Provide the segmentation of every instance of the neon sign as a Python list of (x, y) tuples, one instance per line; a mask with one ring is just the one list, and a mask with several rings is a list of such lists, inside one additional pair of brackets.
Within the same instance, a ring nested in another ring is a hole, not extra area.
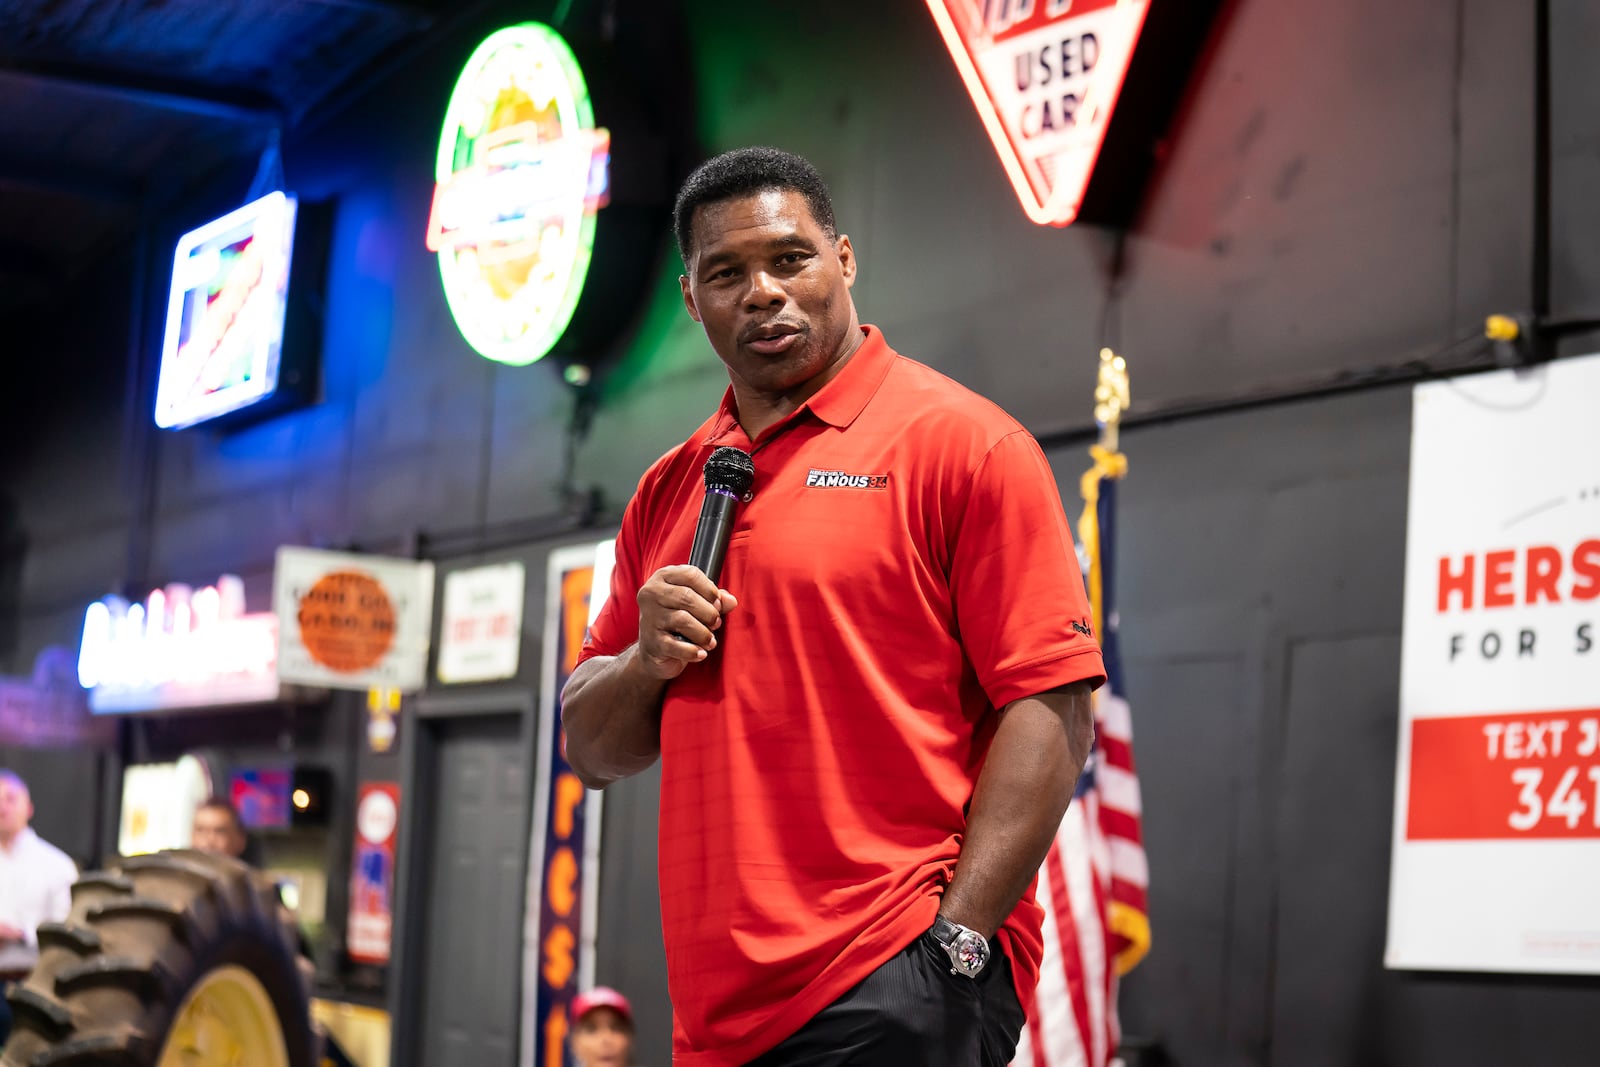
[(269, 398), (277, 391), (296, 209), (296, 199), (276, 191), (182, 236), (177, 244), (159, 372), (155, 420), (161, 428), (179, 429), (239, 410)]
[(57, 746), (101, 746), (114, 742), (114, 731), (110, 722), (91, 718), (83, 690), (76, 684), (74, 652), (62, 646), (49, 646), (38, 655), (31, 678), (0, 677), (0, 746), (38, 747)]
[(272, 701), (282, 696), (277, 674), (277, 620), (273, 612), (245, 615), (242, 580), (231, 575), (197, 591), (178, 584), (153, 591), (142, 605), (110, 596), (87, 607), (78, 660), (78, 681), (90, 693), (89, 702), (92, 712), (125, 712)]
[(572, 319), (592, 258), (597, 212), (609, 198), (609, 131), (596, 128), (586, 82), (572, 50), (552, 28), (528, 22), (493, 33), (472, 53), (449, 100), (436, 163), (436, 185), (425, 244), (438, 255), (445, 296), (458, 327), (473, 349), (489, 359), (519, 366), (537, 361), (551, 350)]
[(1064, 227), (1076, 218), (1145, 20), (1150, 0), (926, 0), (942, 36), (1030, 221)]

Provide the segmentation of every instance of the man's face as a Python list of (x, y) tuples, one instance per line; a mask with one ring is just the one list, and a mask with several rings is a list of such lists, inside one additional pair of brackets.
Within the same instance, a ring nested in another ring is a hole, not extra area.
[(194, 849), (204, 852), (239, 857), (245, 848), (245, 837), (229, 812), (219, 808), (201, 807), (195, 814), (192, 830), (191, 844)]
[(846, 347), (846, 339), (857, 326), (849, 291), (856, 277), (856, 263), (848, 237), (829, 238), (815, 220), (803, 195), (791, 190), (770, 190), (698, 207), (692, 219), (693, 250), (680, 286), (689, 315), (703, 325), (709, 341), (736, 381), (756, 392), (775, 395), (790, 392), (828, 368)]
[(615, 1009), (597, 1006), (585, 1014), (577, 1021), (572, 1040), (573, 1053), (580, 1067), (623, 1067), (631, 1062), (633, 1039), (632, 1027)]
[(27, 788), (10, 779), (0, 779), (0, 837), (11, 838), (27, 827), (33, 815), (33, 808)]

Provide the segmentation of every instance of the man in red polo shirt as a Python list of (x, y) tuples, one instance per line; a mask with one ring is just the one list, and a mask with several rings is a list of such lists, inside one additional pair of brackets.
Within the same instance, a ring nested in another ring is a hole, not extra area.
[[(1093, 741), (1090, 691), (1104, 679), (1074, 548), (1052, 473), (1034, 439), (1000, 409), (931, 369), (894, 353), (878, 329), (860, 325), (850, 292), (858, 266), (849, 238), (837, 232), (826, 186), (803, 158), (763, 147), (727, 153), (704, 164), (685, 183), (674, 209), (685, 305), (730, 373), (721, 409), (646, 472), (623, 518), (610, 594), (562, 697), (569, 761), (595, 789), (662, 761), (659, 875), (677, 1065), (1007, 1064), (1015, 1048), (1043, 946), (1032, 884)], [(751, 492), (737, 513), (719, 586), (686, 563), (704, 492), (702, 466), (723, 445), (749, 452), (756, 472)]]

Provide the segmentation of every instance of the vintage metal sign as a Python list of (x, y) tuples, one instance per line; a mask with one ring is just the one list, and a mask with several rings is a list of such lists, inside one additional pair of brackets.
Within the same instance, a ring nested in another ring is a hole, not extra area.
[(609, 591), (608, 564), (614, 557), (614, 542), (558, 548), (549, 555), (536, 777), (524, 937), (524, 1003), (520, 1067), (562, 1067), (567, 1061), (567, 1042), (573, 1022), (569, 1013), (574, 996), (593, 985), (597, 928), (602, 793), (586, 790), (565, 757), (560, 694), (577, 665), (587, 628)]
[(439, 651), (436, 672), (440, 681), (447, 684), (493, 681), (517, 676), (521, 649), (526, 570), (521, 561), (509, 562), (455, 571), (444, 577)]
[(1028, 217), (1035, 223), (1066, 226), (1077, 216), (1146, 17), (1150, 0), (928, 0), (928, 5)]
[(392, 688), (404, 692), (417, 692), (425, 684), (433, 601), (434, 568), (427, 562), (283, 546), (279, 548), (273, 589), (280, 641), (276, 675), (285, 682), (344, 689)]
[(353, 960), (374, 965), (386, 965), (391, 957), (394, 871), (399, 819), (400, 789), (396, 782), (376, 782), (361, 784), (356, 809), (356, 834), (351, 872), (351, 885), (346, 949)]

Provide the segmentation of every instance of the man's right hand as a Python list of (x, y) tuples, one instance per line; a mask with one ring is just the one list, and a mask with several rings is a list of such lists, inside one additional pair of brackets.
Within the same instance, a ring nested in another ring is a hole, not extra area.
[(654, 676), (664, 681), (676, 678), (690, 664), (704, 659), (718, 645), (714, 632), (721, 627), (723, 617), (738, 605), (732, 594), (720, 589), (698, 568), (686, 564), (660, 568), (638, 592), (639, 618), (638, 661)]
[(22, 928), (0, 921), (0, 944), (21, 943), (25, 941), (25, 932)]

